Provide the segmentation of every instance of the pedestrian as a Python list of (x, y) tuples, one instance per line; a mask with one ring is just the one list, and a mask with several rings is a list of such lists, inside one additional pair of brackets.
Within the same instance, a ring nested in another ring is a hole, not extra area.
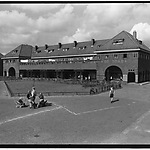
[(115, 91), (114, 90), (112, 86), (110, 89), (109, 95), (111, 103), (113, 102), (114, 98)]
[(36, 106), (35, 99), (37, 94), (36, 93), (35, 87), (32, 87), (31, 94), (29, 102), (30, 104), (30, 108), (33, 108), (31, 107), (35, 108)]
[(31, 95), (31, 91), (29, 90), (27, 94), (27, 99), (30, 99)]

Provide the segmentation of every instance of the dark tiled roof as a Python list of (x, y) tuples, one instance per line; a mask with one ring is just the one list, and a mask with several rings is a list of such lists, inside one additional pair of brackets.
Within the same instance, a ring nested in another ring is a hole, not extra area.
[(20, 45), (13, 50), (8, 53), (4, 56), (4, 58), (11, 57), (11, 58), (15, 58), (18, 57), (16, 58), (22, 57), (26, 57), (31, 58), (32, 47), (33, 46), (29, 45), (22, 44)]
[[(143, 49), (149, 51), (150, 51), (150, 49), (140, 41), (136, 39), (129, 33), (125, 31), (123, 31), (121, 32), (107, 42), (102, 46), (98, 48), (97, 49), (96, 51), (102, 52), (108, 50), (111, 52), (111, 50), (115, 50), (130, 49), (136, 49), (138, 48)], [(116, 41), (118, 40), (123, 40), (123, 43), (121, 44), (113, 44), (115, 40)]]
[(59, 43), (58, 45), (54, 45), (48, 46), (47, 50), (45, 46), (41, 47), (40, 47), (36, 50), (35, 51), (35, 47), (32, 52), (32, 57), (57, 57), (58, 55), (58, 57), (62, 56), (60, 57), (70, 56), (81, 55), (94, 54), (94, 52), (96, 48), (98, 45), (102, 45), (108, 41), (109, 40), (95, 40), (95, 42), (93, 46), (94, 47), (91, 47), (92, 43), (92, 41), (80, 42), (78, 42), (76, 46), (74, 45), (75, 43), (62, 44), (60, 48), (59, 47)]
[(17, 47), (5, 55), (5, 57), (19, 57), (21, 46), (21, 45)]
[(0, 53), (0, 57), (1, 59), (4, 55)]
[[(102, 52), (107, 51), (111, 52), (111, 50), (135, 49), (139, 48), (143, 50), (150, 51), (150, 49), (145, 45), (141, 42), (133, 37), (131, 34), (125, 31), (122, 31), (111, 39), (100, 40), (96, 40), (92, 39), (91, 41), (79, 42), (69, 43), (65, 44), (49, 45), (42, 46), (38, 47), (39, 46), (32, 47), (31, 45), (27, 45), (23, 44), (19, 46), (5, 55), (5, 58), (10, 57), (14, 58), (15, 57), (20, 58), (18, 57), (25, 58), (31, 58), (35, 59), (37, 58), (41, 58), (66, 57), (88, 55), (92, 55), (96, 53), (94, 52)], [(115, 40), (116, 41), (121, 39), (122, 40), (124, 41), (120, 44), (113, 44)], [(94, 41), (94, 46), (93, 44)]]
[(19, 57), (31, 58), (32, 50), (32, 46), (30, 45), (21, 45), (21, 47)]

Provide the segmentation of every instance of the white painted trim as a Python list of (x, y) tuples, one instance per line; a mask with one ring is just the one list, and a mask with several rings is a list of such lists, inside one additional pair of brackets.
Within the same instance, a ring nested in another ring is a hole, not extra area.
[(0, 59), (14, 59), (18, 58), (19, 60), (19, 57), (3, 57)]
[(56, 56), (42, 57), (31, 57), (31, 59), (37, 59), (44, 58), (42, 59), (47, 58), (47, 59), (50, 58), (48, 59), (56, 58), (60, 58), (58, 57), (62, 58), (69, 57), (73, 57), (77, 56), (75, 57), (84, 56), (89, 56), (96, 55), (94, 56), (98, 55), (96, 54), (92, 53), (94, 54), (88, 54), (74, 55), (66, 55), (60, 56)]
[(120, 52), (124, 51), (122, 52), (129, 51), (139, 51), (141, 49), (120, 49), (118, 50), (104, 50), (98, 51), (94, 51), (94, 53), (98, 53), (111, 52)]

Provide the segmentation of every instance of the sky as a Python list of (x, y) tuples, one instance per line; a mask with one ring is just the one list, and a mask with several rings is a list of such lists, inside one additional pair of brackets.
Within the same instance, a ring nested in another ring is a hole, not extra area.
[(150, 48), (150, 3), (114, 3), (102, 3), (98, 2), (92, 3), (64, 3), (57, 3), (57, 0), (56, 3), (48, 3), (44, 4), (40, 2), (38, 3), (8, 3), (4, 4), (0, 3), (0, 53), (5, 54), (9, 52), (17, 47), (22, 44), (28, 44), (33, 46), (37, 45), (39, 46), (43, 46), (46, 44), (50, 45), (54, 45), (60, 43), (71, 43), (76, 40), (80, 42), (85, 41), (89, 41), (94, 38), (95, 40), (110, 39), (112, 38), (122, 31), (126, 31), (132, 34), (135, 29), (137, 32), (137, 39), (144, 41), (142, 42)]

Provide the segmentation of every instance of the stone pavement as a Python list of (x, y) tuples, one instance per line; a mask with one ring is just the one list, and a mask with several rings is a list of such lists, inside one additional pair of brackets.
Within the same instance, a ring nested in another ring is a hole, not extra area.
[[(120, 133), (116, 133), (112, 135), (109, 139), (106, 140), (101, 142), (103, 145), (103, 143), (106, 144), (106, 143), (111, 144), (150, 144), (150, 108), (149, 111), (144, 114), (135, 122), (130, 126), (124, 130), (120, 135)], [(115, 96), (118, 98), (122, 99), (127, 98), (125, 99), (130, 99), (138, 101), (150, 102), (150, 83), (141, 84), (133, 84), (135, 83), (131, 84), (123, 85), (123, 88), (115, 91)], [(5, 87), (1, 81), (0, 84), (0, 97), (7, 96), (8, 96), (8, 94)], [(101, 93), (102, 96), (108, 96), (108, 92), (104, 93)]]
[[(111, 137), (107, 140), (102, 142), (102, 143), (117, 144), (150, 144), (150, 109), (149, 111), (142, 115), (139, 119), (126, 129), (120, 134), (116, 134)], [(150, 83), (146, 83), (144, 84), (130, 84), (123, 87), (123, 89), (120, 89), (116, 91), (116, 97), (122, 98), (127, 97), (125, 98), (133, 99), (139, 101), (145, 101), (150, 102)], [(103, 94), (107, 94), (109, 93), (105, 93)]]
[(9, 95), (9, 93), (5, 84), (4, 85), (4, 81), (0, 81), (0, 97), (10, 96)]

